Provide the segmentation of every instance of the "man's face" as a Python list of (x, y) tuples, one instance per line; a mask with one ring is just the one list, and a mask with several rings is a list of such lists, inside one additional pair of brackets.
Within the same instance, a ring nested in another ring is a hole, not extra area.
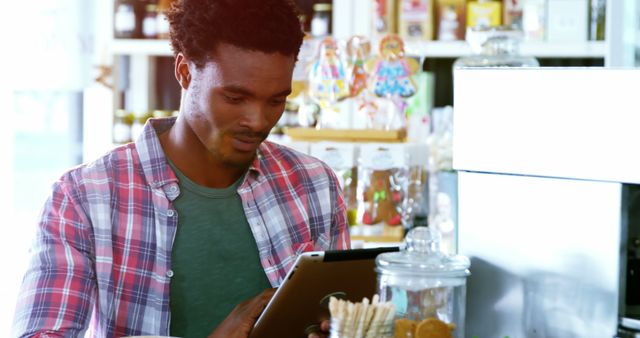
[(196, 136), (217, 162), (227, 165), (239, 167), (249, 167), (255, 156), (257, 147), (266, 137), (283, 113), (286, 99), (291, 90), (291, 81), (295, 60), (295, 56), (286, 56), (278, 53), (270, 54), (242, 49), (228, 44), (219, 44), (211, 58), (200, 70), (192, 64), (188, 65), (191, 78), (183, 100), (184, 108), (181, 113)]

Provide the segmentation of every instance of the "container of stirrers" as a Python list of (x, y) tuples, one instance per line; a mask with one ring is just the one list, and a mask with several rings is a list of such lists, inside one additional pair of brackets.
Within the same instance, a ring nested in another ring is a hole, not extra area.
[(393, 336), (393, 325), (395, 314), (395, 306), (390, 302), (380, 302), (378, 295), (374, 295), (370, 303), (369, 298), (364, 298), (362, 302), (354, 303), (333, 297), (330, 298), (329, 307), (331, 316), (330, 325), (330, 338), (384, 338)]

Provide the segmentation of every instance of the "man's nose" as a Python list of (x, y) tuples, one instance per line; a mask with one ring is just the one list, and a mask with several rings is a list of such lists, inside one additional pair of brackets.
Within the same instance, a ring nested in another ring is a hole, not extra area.
[(242, 124), (250, 129), (254, 131), (263, 131), (269, 127), (270, 120), (269, 119), (270, 109), (264, 104), (256, 103), (248, 106), (244, 114)]

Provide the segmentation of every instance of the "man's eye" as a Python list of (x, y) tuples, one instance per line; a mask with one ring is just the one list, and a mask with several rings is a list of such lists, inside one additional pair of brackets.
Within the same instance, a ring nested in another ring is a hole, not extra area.
[(234, 96), (224, 95), (225, 100), (230, 103), (235, 104), (241, 103), (243, 101), (243, 97)]
[(278, 98), (280, 99), (275, 99), (271, 100), (271, 104), (275, 106), (278, 106), (286, 103), (286, 98)]

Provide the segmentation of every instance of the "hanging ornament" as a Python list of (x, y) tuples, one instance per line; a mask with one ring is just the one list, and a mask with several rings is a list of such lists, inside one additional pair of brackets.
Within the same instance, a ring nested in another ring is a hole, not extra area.
[(368, 74), (365, 69), (365, 63), (371, 51), (371, 46), (370, 42), (366, 37), (360, 36), (352, 36), (347, 42), (346, 50), (349, 62), (348, 81), (350, 97), (356, 97), (367, 87)]
[(404, 56), (404, 44), (401, 38), (394, 34), (389, 34), (381, 40), (379, 48), (380, 56), (376, 59), (372, 60), (371, 68), (372, 84), (372, 90), (378, 97), (410, 97), (416, 93), (417, 88), (411, 76), (417, 72), (419, 65), (417, 61)]
[(309, 80), (310, 85), (309, 94), (323, 109), (334, 105), (339, 101), (347, 97), (349, 93), (346, 81), (346, 77), (344, 65), (338, 57), (336, 41), (330, 37), (326, 37), (319, 43), (317, 58), (312, 64), (310, 71)]

